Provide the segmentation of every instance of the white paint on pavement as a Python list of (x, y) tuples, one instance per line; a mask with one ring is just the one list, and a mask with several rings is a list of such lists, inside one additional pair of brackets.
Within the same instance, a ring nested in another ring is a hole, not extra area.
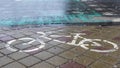
[(29, 45), (34, 42), (37, 41), (40, 43), (39, 47), (37, 48), (25, 50), (21, 50), (13, 48), (11, 46), (12, 43), (18, 41), (16, 40), (12, 40), (7, 43), (7, 45), (5, 45), (6, 48), (11, 51), (16, 52), (14, 51), (25, 52), (31, 52), (36, 51), (45, 47), (45, 43), (39, 39), (27, 38), (21, 38), (17, 40), (33, 40), (29, 42), (24, 45)]
[[(82, 35), (87, 35), (84, 33), (71, 33), (73, 36), (73, 40), (71, 42), (67, 42), (67, 44), (65, 41), (61, 41), (56, 39), (47, 37), (46, 33), (42, 32), (37, 32), (37, 34), (41, 35), (38, 37), (41, 37), (49, 40), (53, 40), (54, 42), (58, 42), (66, 44), (75, 46), (79, 46), (86, 50), (88, 50), (96, 52), (113, 52), (118, 50), (119, 48), (117, 44), (107, 40), (95, 39), (88, 39), (81, 36)], [(9, 50), (12, 51), (27, 52), (29, 52), (36, 51), (45, 47), (45, 43), (41, 40), (39, 38), (33, 39), (35, 38), (19, 38), (18, 40), (32, 40), (26, 43), (21, 44), (24, 45), (29, 45), (36, 41), (40, 43), (40, 46), (37, 48), (25, 50), (19, 50), (11, 47), (11, 45), (12, 43), (17, 41), (17, 40), (13, 40), (9, 41), (5, 47)], [(103, 45), (97, 42), (103, 42), (109, 44), (110, 44), (110, 47), (112, 44), (113, 48), (106, 50), (92, 49), (89, 48), (89, 46), (101, 47)], [(69, 35), (49, 35), (52, 37), (59, 37), (57, 38), (62, 37), (72, 37)], [(79, 38), (83, 39), (80, 41), (78, 42), (80, 43), (76, 43)], [(93, 44), (88, 44), (91, 43)], [(89, 43), (86, 43), (87, 42)]]

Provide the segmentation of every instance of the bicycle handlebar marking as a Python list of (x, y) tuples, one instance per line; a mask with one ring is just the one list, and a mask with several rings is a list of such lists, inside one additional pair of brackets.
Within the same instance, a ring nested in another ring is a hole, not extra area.
[[(71, 33), (73, 36), (74, 34), (73, 39), (71, 42), (68, 42), (62, 41), (55, 39), (52, 38), (61, 37), (73, 37), (70, 35), (50, 35), (50, 37), (46, 37), (48, 36), (46, 35), (47, 31), (45, 34), (45, 32), (37, 32), (37, 34), (41, 34), (41, 36), (38, 36), (49, 40), (52, 40), (56, 42), (63, 43), (70, 45), (79, 46), (86, 50), (88, 50), (96, 52), (113, 52), (118, 50), (119, 48), (117, 44), (107, 40), (95, 39), (88, 39), (81, 36), (82, 35), (87, 35), (84, 33)], [(45, 47), (45, 45), (44, 41), (43, 41), (38, 38), (37, 39), (31, 38), (20, 38), (17, 40), (33, 40), (27, 43), (23, 43), (22, 45), (29, 45), (34, 42), (36, 41), (40, 43), (41, 45), (37, 48), (25, 50), (21, 50), (13, 48), (11, 46), (12, 43), (18, 41), (16, 40), (12, 40), (7, 43), (7, 45), (5, 45), (6, 48), (11, 51), (25, 52), (29, 52), (36, 51)], [(88, 42), (92, 43), (91, 46), (95, 46), (98, 47), (103, 46), (99, 43), (98, 42), (101, 42), (107, 43), (112, 45), (114, 47), (111, 49), (105, 50), (91, 49), (87, 46), (90, 46), (90, 44), (86, 44), (86, 42)], [(79, 38), (84, 39), (80, 41), (79, 42), (77, 45), (76, 43)], [(50, 34), (52, 34), (52, 32), (48, 32)], [(99, 41), (97, 42), (95, 41)]]

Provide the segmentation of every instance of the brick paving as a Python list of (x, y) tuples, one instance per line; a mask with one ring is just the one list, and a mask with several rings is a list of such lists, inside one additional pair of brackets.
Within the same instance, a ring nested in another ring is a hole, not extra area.
[[(49, 31), (48, 38), (50, 35), (70, 35), (70, 33), (77, 33), (79, 32), (86, 33), (86, 35), (82, 37), (84, 37), (92, 39), (103, 39), (111, 41), (115, 43), (120, 47), (120, 27), (118, 26), (106, 26), (102, 27), (98, 26), (68, 26), (61, 25), (57, 26), (48, 26), (32, 27), (34, 26), (28, 27), (24, 27), (20, 26), (16, 27), (1, 27), (0, 30), (0, 68), (120, 68), (120, 49), (116, 50), (118, 51), (102, 53), (100, 52), (95, 52), (88, 50), (83, 49), (82, 47), (74, 46), (63, 43), (58, 42), (51, 40), (46, 39), (44, 38), (40, 38), (40, 40), (44, 41), (46, 45), (45, 46), (44, 48), (35, 51), (27, 52), (19, 52), (20, 49), (23, 50), (35, 48), (39, 47), (41, 44), (38, 42), (34, 42), (29, 45), (21, 45), (24, 43), (29, 42), (29, 40), (20, 40), (15, 42), (11, 44), (11, 48), (12, 47), (18, 50), (16, 51), (12, 51), (8, 50), (5, 46), (6, 45), (8, 41), (13, 40), (18, 40), (18, 39), (27, 37), (28, 38), (39, 38), (40, 34), (39, 36), (36, 32), (40, 31), (48, 33)], [(59, 37), (61, 38), (56, 38), (62, 41), (66, 41), (67, 42), (71, 41), (72, 38), (65, 38)], [(111, 48), (111, 46), (109, 47), (107, 46), (102, 50)], [(82, 39), (78, 39), (79, 42)], [(52, 34), (49, 32), (54, 32)], [(97, 48), (100, 49), (101, 51), (101, 48)], [(104, 43), (103, 47), (105, 45)], [(92, 47), (93, 46), (89, 47), (92, 48)]]

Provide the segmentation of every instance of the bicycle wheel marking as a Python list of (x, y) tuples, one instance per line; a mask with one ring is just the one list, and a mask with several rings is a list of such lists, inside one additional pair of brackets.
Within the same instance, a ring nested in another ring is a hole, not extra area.
[(25, 50), (21, 50), (13, 48), (10, 46), (13, 42), (18, 41), (16, 40), (12, 40), (7, 43), (7, 45), (5, 45), (6, 48), (11, 51), (16, 52), (14, 51), (23, 52), (31, 52), (36, 51), (45, 47), (45, 43), (42, 41), (38, 39), (34, 40), (36, 39), (30, 38), (21, 38), (17, 40), (33, 40), (28, 43), (26, 43), (26, 45), (29, 44), (28, 45), (36, 41), (38, 41), (41, 45), (37, 48)]
[(11, 43), (16, 41), (17, 40), (12, 40), (8, 42), (7, 45), (4, 46), (9, 50), (14, 52), (19, 50), (18, 49), (14, 49), (10, 47), (10, 45)]
[(107, 40), (103, 40), (103, 42), (108, 43), (113, 45), (113, 49), (107, 50), (100, 50), (92, 49), (89, 51), (101, 52), (113, 52), (119, 49), (117, 45), (117, 44), (114, 43)]
[[(89, 51), (100, 52), (113, 52), (119, 49), (117, 44), (114, 43), (107, 40), (103, 40), (104, 43), (108, 43), (112, 45), (114, 47), (111, 49), (107, 50), (103, 50), (93, 49), (89, 49), (91, 50)], [(86, 50), (87, 50), (90, 48), (86, 47), (90, 45), (87, 44), (83, 44), (87, 41), (94, 43), (94, 46), (101, 46), (103, 45), (98, 45), (98, 43), (92, 41), (103, 41), (100, 39), (85, 39), (83, 40), (79, 43), (80, 46)]]

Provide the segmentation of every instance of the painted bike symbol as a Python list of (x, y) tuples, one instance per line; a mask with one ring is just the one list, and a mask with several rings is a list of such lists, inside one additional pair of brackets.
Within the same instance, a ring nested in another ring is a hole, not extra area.
[[(117, 44), (107, 40), (95, 39), (90, 39), (82, 37), (82, 35), (87, 35), (84, 33), (71, 33), (71, 35), (50, 35), (48, 38), (47, 35), (45, 32), (38, 32), (36, 33), (40, 35), (39, 38), (33, 39), (35, 38), (26, 38), (28, 37), (24, 38), (20, 38), (16, 40), (13, 40), (9, 41), (5, 47), (9, 50), (11, 51), (26, 52), (31, 52), (36, 51), (45, 47), (45, 42), (40, 39), (41, 38), (42, 38), (58, 42), (66, 44), (75, 46), (79, 46), (86, 50), (88, 50), (96, 52), (113, 52), (118, 50), (119, 48)], [(40, 45), (36, 48), (23, 50), (19, 50), (15, 48), (10, 47), (12, 46), (12, 43), (19, 41), (17, 40), (25, 41), (26, 40), (30, 40), (30, 41), (26, 43), (24, 43), (20, 44), (26, 46), (32, 44), (30, 43), (36, 42), (36, 41), (40, 43)], [(98, 50), (100, 49), (89, 48), (89, 46), (100, 47), (104, 46), (100, 43), (98, 42), (106, 43), (110, 45), (111, 47), (112, 45), (112, 48), (108, 49)], [(61, 37), (72, 37), (73, 34), (73, 38), (71, 42), (67, 42), (56, 39), (54, 38)], [(77, 43), (76, 43), (78, 39), (83, 39)], [(92, 44), (87, 44), (90, 43)]]

